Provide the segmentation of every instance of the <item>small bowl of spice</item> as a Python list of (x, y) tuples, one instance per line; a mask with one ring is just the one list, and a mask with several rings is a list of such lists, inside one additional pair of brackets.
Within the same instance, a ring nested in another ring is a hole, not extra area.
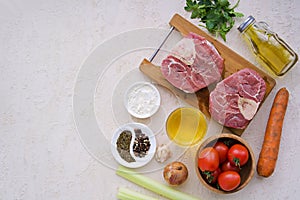
[(129, 123), (123, 125), (116, 130), (112, 138), (111, 145), (112, 154), (118, 163), (126, 167), (132, 168), (136, 168), (141, 167), (145, 165), (150, 162), (155, 154), (156, 148), (156, 140), (154, 135), (151, 129), (147, 126), (143, 124), (139, 123)]
[(137, 82), (129, 87), (125, 95), (125, 99), (124, 103), (127, 110), (131, 115), (137, 118), (142, 118), (142, 119), (151, 117), (153, 115), (157, 112), (160, 106), (161, 99), (160, 96), (158, 89), (152, 84), (148, 82)]

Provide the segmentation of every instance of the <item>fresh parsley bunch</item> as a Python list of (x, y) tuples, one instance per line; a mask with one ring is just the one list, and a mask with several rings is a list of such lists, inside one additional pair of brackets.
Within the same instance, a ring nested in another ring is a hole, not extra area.
[(233, 11), (238, 5), (240, 0), (230, 9), (230, 4), (228, 0), (186, 0), (186, 5), (184, 8), (186, 11), (191, 12), (191, 19), (200, 19), (200, 22), (205, 24), (205, 26), (201, 24), (198, 26), (202, 26), (206, 27), (209, 32), (217, 36), (220, 35), (226, 42), (226, 35), (230, 30), (233, 26), (235, 22), (233, 17), (241, 17), (245, 16), (241, 13)]

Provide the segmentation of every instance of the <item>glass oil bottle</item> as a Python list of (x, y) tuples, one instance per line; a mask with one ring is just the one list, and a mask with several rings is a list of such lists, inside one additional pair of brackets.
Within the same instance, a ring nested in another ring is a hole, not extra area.
[(250, 16), (237, 28), (242, 34), (244, 38), (252, 49), (255, 54), (259, 58), (263, 61), (263, 65), (265, 66), (275, 74), (278, 76), (281, 76), (285, 74), (295, 65), (298, 60), (297, 54), (275, 33), (270, 29), (267, 23), (263, 22), (256, 22), (255, 17)]

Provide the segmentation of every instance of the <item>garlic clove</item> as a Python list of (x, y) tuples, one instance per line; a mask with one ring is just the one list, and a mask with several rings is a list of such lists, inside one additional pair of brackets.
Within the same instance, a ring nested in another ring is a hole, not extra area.
[(162, 144), (158, 146), (156, 150), (155, 159), (157, 162), (162, 163), (169, 159), (172, 155), (172, 154), (169, 148), (166, 144)]

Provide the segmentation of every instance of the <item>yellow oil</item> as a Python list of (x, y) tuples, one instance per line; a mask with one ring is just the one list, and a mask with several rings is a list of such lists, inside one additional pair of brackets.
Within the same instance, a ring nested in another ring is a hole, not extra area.
[(277, 75), (280, 76), (284, 74), (297, 62), (298, 58), (296, 54), (291, 50), (287, 44), (283, 41), (275, 34), (266, 32), (267, 31), (255, 26), (256, 25), (252, 25), (244, 32), (244, 36), (246, 36), (248, 41), (253, 49), (255, 54), (261, 59), (264, 66), (267, 66), (267, 68)]
[(177, 109), (170, 114), (167, 120), (166, 125), (166, 130), (169, 138), (177, 144), (183, 146), (187, 146), (194, 145), (200, 141), (205, 135), (207, 130), (207, 125), (205, 117), (199, 110), (191, 107), (183, 107)]

